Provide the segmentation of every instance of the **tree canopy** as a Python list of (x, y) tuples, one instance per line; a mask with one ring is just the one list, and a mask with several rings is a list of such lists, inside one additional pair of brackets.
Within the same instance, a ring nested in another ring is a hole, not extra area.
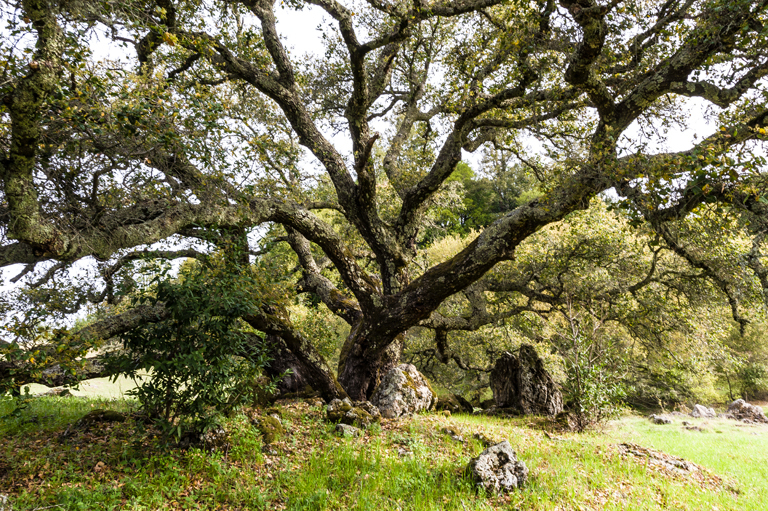
[[(572, 1), (451, 0), (338, 2), (331, 0), (173, 2), (168, 0), (115, 2), (23, 0), (19, 4), (3, 3), (6, 32), (0, 54), (0, 179), (2, 186), (0, 266), (24, 265), (13, 281), (26, 284), (5, 302), (10, 344), (0, 370), (20, 384), (37, 378), (64, 353), (76, 357), (106, 340), (171, 316), (162, 301), (139, 304), (123, 299), (144, 286), (139, 273), (158, 260), (207, 257), (212, 251), (261, 262), (273, 285), (269, 300), (241, 315), (243, 323), (275, 340), (323, 396), (365, 398), (401, 356), (408, 330), (419, 326), (433, 333), (435, 346), (444, 346), (448, 332), (469, 331), (526, 313), (540, 315), (572, 304), (575, 292), (587, 293), (606, 307), (604, 317), (632, 319), (654, 309), (653, 300), (708, 290), (743, 328), (751, 319), (743, 304), (768, 299), (764, 245), (768, 224), (764, 151), (768, 62), (766, 2), (760, 0)], [(548, 248), (541, 232), (582, 210), (604, 207), (606, 201), (622, 223), (614, 237), (642, 236), (632, 258), (577, 232)], [(290, 313), (300, 294), (350, 325), (334, 374), (320, 346)], [(296, 55), (281, 30), (282, 13), (310, 7), (325, 14), (321, 48), (313, 55)], [(90, 304), (102, 304), (96, 322), (43, 334), (40, 329)], [(671, 134), (694, 130), (694, 143), (680, 148)], [(94, 261), (89, 274), (68, 271), (81, 260)], [(620, 313), (611, 309), (623, 297), (635, 297), (632, 305)], [(450, 246), (442, 241), (458, 233), (466, 240)]]

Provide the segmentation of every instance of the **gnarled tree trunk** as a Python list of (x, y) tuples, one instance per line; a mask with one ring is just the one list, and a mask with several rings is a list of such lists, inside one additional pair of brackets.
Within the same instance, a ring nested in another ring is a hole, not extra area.
[(338, 369), (338, 380), (352, 400), (366, 400), (370, 397), (385, 374), (399, 364), (404, 344), (405, 333), (398, 334), (396, 338), (383, 349), (376, 351), (365, 348), (371, 344), (371, 326), (360, 322), (352, 328), (341, 352)]

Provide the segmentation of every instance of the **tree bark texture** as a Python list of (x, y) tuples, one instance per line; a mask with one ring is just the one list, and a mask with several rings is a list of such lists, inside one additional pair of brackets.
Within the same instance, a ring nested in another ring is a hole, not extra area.
[(353, 327), (342, 349), (338, 369), (339, 381), (353, 400), (363, 401), (368, 400), (386, 373), (399, 364), (404, 344), (405, 334), (400, 334), (383, 349), (377, 352), (366, 351), (367, 340), (366, 335), (367, 330), (364, 325), (360, 324)]

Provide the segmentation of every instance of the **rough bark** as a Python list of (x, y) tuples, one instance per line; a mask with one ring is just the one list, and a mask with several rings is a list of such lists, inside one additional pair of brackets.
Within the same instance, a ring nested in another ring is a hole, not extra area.
[(265, 340), (266, 346), (271, 360), (265, 370), (266, 374), (272, 378), (279, 378), (276, 390), (279, 395), (290, 394), (298, 394), (314, 388), (310, 377), (305, 370), (304, 365), (288, 348), (284, 341), (279, 337), (275, 335), (266, 335)]
[(344, 388), (353, 400), (367, 401), (377, 386), (388, 372), (399, 364), (404, 344), (404, 334), (400, 334), (381, 351), (374, 353), (366, 352), (368, 329), (361, 323), (353, 327), (341, 351), (338, 370), (339, 382)]
[(298, 364), (299, 372), (305, 380), (327, 400), (342, 399), (348, 395), (339, 383), (325, 360), (312, 345), (310, 341), (291, 327), (284, 314), (279, 312), (272, 314), (265, 313), (250, 315), (244, 318), (251, 326), (263, 332), (280, 338), (289, 352), (293, 355), (292, 363)]

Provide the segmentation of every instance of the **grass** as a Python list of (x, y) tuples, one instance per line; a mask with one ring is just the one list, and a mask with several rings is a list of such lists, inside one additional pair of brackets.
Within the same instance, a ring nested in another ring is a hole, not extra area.
[[(474, 416), (426, 414), (407, 420), (387, 421), (368, 430), (362, 438), (339, 438), (333, 434), (333, 426), (323, 421), (323, 410), (298, 401), (282, 403), (284, 423), (291, 433), (278, 445), (278, 455), (262, 455), (261, 439), (245, 414), (228, 420), (229, 448), (216, 452), (195, 448), (185, 450), (168, 448), (152, 429), (139, 422), (101, 423), (89, 428), (70, 428), (71, 435), (63, 439), (60, 434), (87, 412), (100, 407), (130, 412), (136, 405), (128, 400), (44, 397), (35, 399), (17, 416), (0, 419), (0, 494), (7, 495), (14, 511), (42, 509), (83, 510), (225, 509), (356, 510), (484, 510), (507, 509), (555, 510), (590, 509), (707, 509), (730, 510), (764, 509), (768, 486), (768, 427), (742, 427), (733, 422), (714, 420), (705, 425), (705, 432), (684, 431), (679, 424), (656, 427), (643, 418), (627, 417), (615, 423), (604, 433), (546, 435), (535, 419), (500, 419)], [(477, 493), (462, 475), (466, 463), (484, 449), (471, 435), (481, 431), (496, 441), (508, 439), (531, 471), (525, 490), (495, 497)], [(623, 456), (615, 446), (628, 441), (685, 458), (708, 469), (694, 477), (656, 468), (632, 456)], [(466, 440), (461, 444), (439, 431), (447, 424), (459, 430)], [(0, 401), (0, 417), (12, 411), (13, 401)], [(413, 453), (401, 457), (400, 450)]]
[[(81, 382), (77, 387), (68, 389), (72, 395), (80, 397), (119, 399), (123, 397), (125, 393), (137, 387), (137, 382), (130, 378), (123, 376), (119, 376), (115, 381), (110, 378), (96, 378)], [(28, 384), (29, 390), (31, 395), (36, 395), (45, 393), (51, 390), (51, 387), (39, 384)]]
[(635, 417), (626, 419), (613, 425), (607, 436), (611, 441), (632, 442), (660, 450), (695, 462), (710, 469), (715, 473), (725, 475), (731, 479), (745, 501), (753, 501), (759, 506), (754, 509), (768, 509), (768, 426), (749, 425), (726, 419), (689, 420), (703, 431), (692, 431), (681, 428), (678, 421), (677, 426), (669, 429), (653, 425), (645, 419)]

